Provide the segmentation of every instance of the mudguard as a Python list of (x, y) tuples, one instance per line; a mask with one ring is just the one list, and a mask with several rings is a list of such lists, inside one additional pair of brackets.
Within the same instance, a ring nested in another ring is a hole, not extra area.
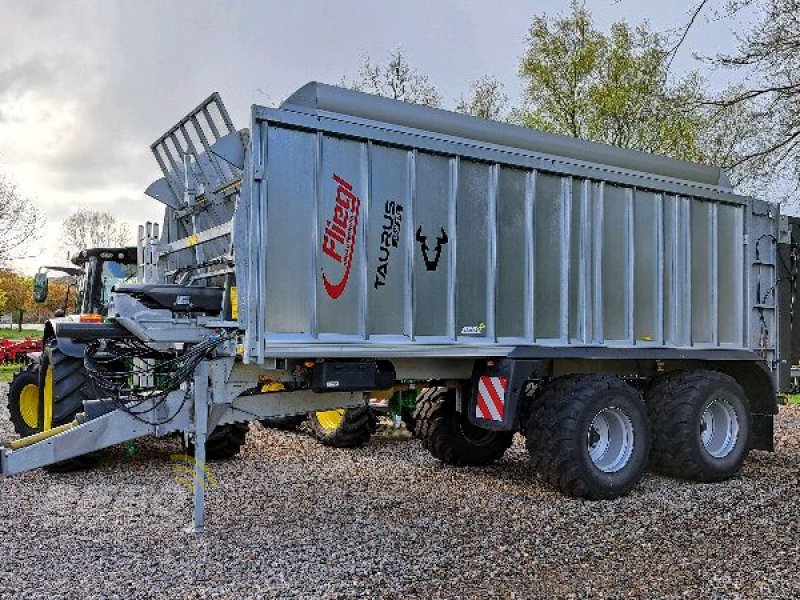
[(467, 411), (470, 422), (477, 426), (485, 429), (509, 431), (517, 428), (519, 421), (519, 409), (521, 398), (525, 393), (526, 383), (529, 379), (547, 374), (550, 364), (550, 360), (511, 359), (507, 358), (494, 360), (476, 362), (473, 372), (472, 385)]

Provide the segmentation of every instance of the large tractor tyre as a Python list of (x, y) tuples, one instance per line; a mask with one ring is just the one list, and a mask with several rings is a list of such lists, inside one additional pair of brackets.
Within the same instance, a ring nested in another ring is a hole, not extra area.
[(638, 392), (618, 378), (608, 375), (570, 375), (558, 379), (549, 384), (534, 397), (525, 429), (528, 453), (539, 476), (566, 495), (594, 500), (611, 499), (628, 493), (639, 481), (646, 470), (650, 448), (650, 432), (646, 408)]
[(39, 365), (37, 361), (29, 365), (15, 374), (9, 385), (7, 402), (11, 421), (15, 431), (20, 437), (26, 437), (39, 432)]
[(430, 388), (422, 392), (419, 397), (415, 414), (416, 425), (415, 434), (422, 442), (424, 447), (437, 459), (447, 464), (459, 466), (473, 465), (477, 466), (490, 464), (501, 458), (513, 442), (513, 431), (497, 431), (480, 428), (470, 423), (466, 414), (457, 412), (455, 391), (444, 388)]
[[(245, 442), (247, 433), (249, 429), (249, 423), (235, 423), (217, 426), (208, 437), (206, 441), (206, 461), (226, 460), (238, 455)], [(187, 454), (194, 455), (194, 445), (189, 442)]]
[(271, 417), (260, 420), (260, 423), (266, 428), (276, 429), (286, 431), (294, 431), (306, 420), (307, 416), (306, 414), (278, 417)]
[[(54, 339), (45, 348), (41, 356), (39, 370), (39, 400), (44, 408), (44, 426), (53, 428), (72, 422), (77, 414), (83, 410), (83, 401), (94, 397), (93, 386), (86, 376), (83, 359), (68, 356), (59, 350)], [(98, 462), (97, 454), (88, 454), (45, 466), (44, 470), (53, 473), (59, 473), (90, 469), (96, 466)]]
[(362, 446), (368, 442), (376, 430), (377, 424), (376, 416), (368, 406), (339, 409), (309, 413), (309, 423), (314, 437), (323, 445), (341, 448), (354, 448)]
[(57, 427), (72, 422), (77, 414), (83, 410), (83, 401), (94, 397), (92, 384), (87, 378), (83, 358), (69, 357), (61, 351), (53, 339), (46, 347), (41, 357), (39, 376), (40, 400), (44, 406), (46, 427), (49, 415), (50, 427)]
[(407, 427), (415, 438), (422, 438), (418, 431), (418, 426), (422, 417), (423, 408), (430, 402), (435, 402), (448, 394), (448, 388), (440, 387), (434, 387), (432, 388), (425, 388), (420, 391), (417, 397), (416, 405), (414, 410), (410, 415), (410, 420), (412, 423), (413, 427)]
[(669, 476), (704, 482), (720, 481), (731, 477), (739, 471), (749, 451), (749, 440), (751, 428), (751, 416), (749, 404), (743, 389), (732, 377), (715, 371), (698, 370), (686, 372), (674, 372), (658, 378), (645, 394), (653, 432), (653, 446), (651, 454), (651, 465), (654, 471)]

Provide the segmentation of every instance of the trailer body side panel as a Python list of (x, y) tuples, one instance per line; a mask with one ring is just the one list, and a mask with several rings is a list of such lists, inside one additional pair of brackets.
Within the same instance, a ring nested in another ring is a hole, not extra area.
[(236, 236), (237, 268), (241, 318), (246, 323), (248, 360), (292, 356), (505, 356), (518, 346), (601, 346), (605, 347), (755, 350), (768, 360), (775, 350), (774, 245), (763, 239), (776, 232), (777, 216), (768, 205), (718, 187), (644, 173), (330, 113), (305, 114), (289, 110), (254, 107), (251, 143), (242, 196), (247, 221), (237, 222)]

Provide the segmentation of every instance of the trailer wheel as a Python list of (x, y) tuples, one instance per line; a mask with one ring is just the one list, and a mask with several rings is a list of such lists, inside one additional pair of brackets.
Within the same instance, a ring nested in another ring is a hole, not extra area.
[(569, 375), (558, 379), (547, 385), (532, 401), (531, 411), (525, 431), (528, 451), (535, 469), (543, 479), (567, 495), (595, 500), (616, 498), (629, 492), (642, 477), (646, 469), (650, 447), (650, 435), (646, 408), (637, 391), (616, 377), (607, 375)]
[(512, 443), (514, 432), (483, 429), (470, 423), (466, 414), (457, 412), (455, 391), (445, 388), (430, 388), (420, 393), (415, 414), (416, 425), (415, 435), (421, 439), (424, 446), (433, 456), (444, 463), (458, 466), (490, 464), (501, 458)]
[[(230, 459), (239, 454), (242, 446), (244, 445), (249, 427), (249, 423), (234, 423), (217, 426), (208, 437), (206, 441), (206, 461), (213, 461)], [(194, 444), (188, 443), (187, 454), (194, 456)]]
[(306, 414), (278, 417), (269, 417), (260, 420), (260, 423), (266, 428), (288, 431), (294, 431), (306, 420), (307, 416)]
[(15, 431), (21, 438), (38, 433), (39, 413), (39, 385), (38, 362), (30, 364), (15, 374), (9, 385), (7, 402), (11, 421)]
[(338, 409), (309, 413), (309, 423), (314, 437), (324, 445), (340, 448), (353, 448), (362, 446), (367, 443), (376, 429), (377, 420), (373, 411), (367, 406), (344, 409)]
[(720, 481), (729, 478), (739, 471), (749, 451), (750, 422), (751, 418), (749, 404), (741, 386), (729, 375), (707, 370), (698, 370), (689, 372), (672, 372), (658, 379), (644, 394), (653, 428), (652, 469), (659, 473), (680, 478), (706, 482)]

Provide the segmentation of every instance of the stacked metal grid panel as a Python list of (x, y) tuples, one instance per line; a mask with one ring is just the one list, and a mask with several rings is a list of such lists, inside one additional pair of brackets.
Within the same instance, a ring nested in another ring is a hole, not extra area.
[(230, 227), (238, 198), (238, 186), (241, 175), (240, 169), (217, 156), (212, 149), (215, 143), (236, 131), (219, 94), (215, 92), (151, 145), (151, 149), (165, 177), (152, 186), (148, 193), (167, 205), (162, 230), (161, 271), (167, 280), (189, 282), (195, 277), (223, 271), (232, 259)]

